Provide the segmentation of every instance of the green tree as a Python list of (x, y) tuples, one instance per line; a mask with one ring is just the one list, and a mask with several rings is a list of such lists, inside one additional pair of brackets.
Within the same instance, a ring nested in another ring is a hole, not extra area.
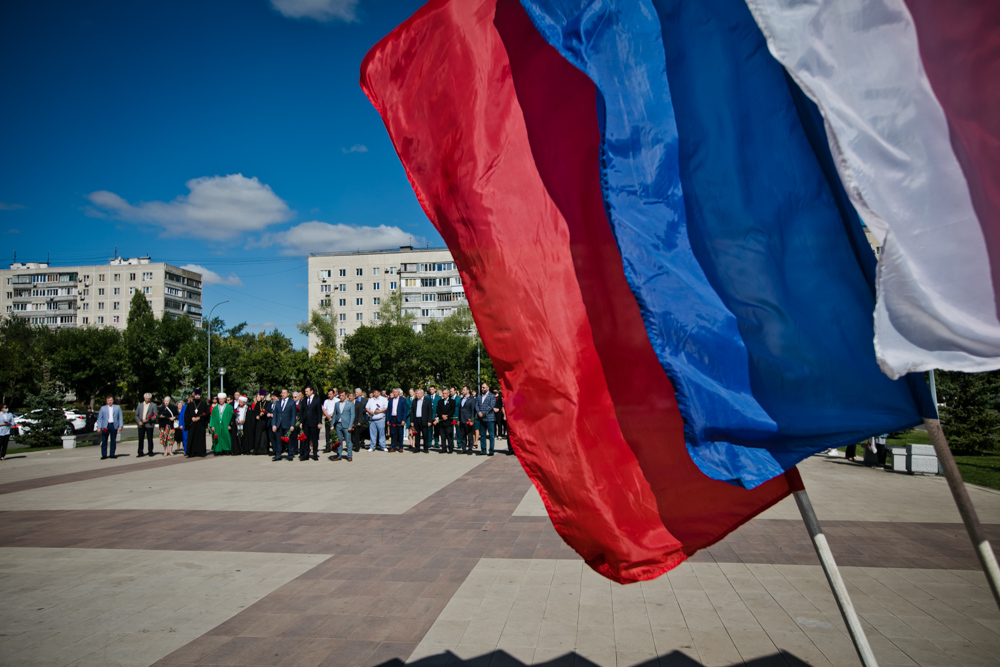
[(333, 305), (327, 305), (311, 311), (309, 321), (297, 323), (297, 328), (301, 334), (307, 336), (312, 335), (317, 337), (317, 348), (337, 348), (337, 316)]
[[(28, 426), (28, 430), (19, 437), (20, 442), (30, 447), (47, 447), (58, 446), (61, 441), (61, 436), (65, 431), (67, 422), (62, 407), (62, 394), (50, 388), (43, 388), (39, 392), (28, 394), (26, 401), (30, 414), (30, 418), (36, 422)], [(33, 410), (40, 410), (36, 414)]]
[(384, 299), (379, 310), (379, 323), (386, 325), (411, 325), (415, 317), (410, 313), (403, 309), (403, 295), (401, 291), (397, 289)]
[(118, 330), (108, 327), (81, 327), (61, 329), (55, 332), (49, 343), (49, 358), (54, 379), (65, 388), (76, 394), (78, 400), (87, 400), (92, 408), (96, 397), (115, 392), (122, 375), (122, 335)]
[(159, 326), (144, 295), (138, 289), (131, 300), (127, 323), (123, 336), (123, 344), (125, 368), (129, 391), (137, 403), (145, 392), (159, 394), (163, 384), (161, 372), (161, 352), (159, 338)]
[(381, 324), (375, 327), (362, 326), (344, 339), (344, 349), (348, 356), (347, 377), (352, 386), (383, 389), (399, 386), (405, 389), (414, 385), (420, 370), (419, 357), (421, 341), (410, 325)]
[(938, 401), (941, 405), (941, 420), (952, 449), (963, 452), (994, 451), (1000, 448), (1000, 371), (977, 373), (947, 372), (940, 371), (936, 373)]
[(51, 334), (46, 327), (33, 327), (25, 319), (7, 316), (0, 319), (0, 356), (4, 361), (0, 366), (0, 390), (3, 402), (13, 407), (19, 404), (29, 392), (38, 392), (41, 375), (45, 341)]

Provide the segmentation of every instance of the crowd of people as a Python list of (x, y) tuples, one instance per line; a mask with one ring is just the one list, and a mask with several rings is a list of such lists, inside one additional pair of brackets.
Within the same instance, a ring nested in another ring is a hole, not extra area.
[[(399, 387), (388, 391), (373, 388), (370, 392), (330, 389), (324, 399), (308, 386), (302, 392), (283, 390), (269, 394), (263, 389), (255, 395), (220, 393), (207, 402), (197, 388), (185, 402), (175, 403), (167, 396), (158, 405), (148, 392), (136, 407), (134, 417), (138, 432), (138, 457), (153, 456), (156, 430), (165, 456), (203, 457), (207, 455), (268, 455), (274, 460), (318, 460), (321, 451), (334, 461), (353, 461), (353, 454), (366, 446), (372, 451), (428, 453), (432, 448), (441, 453), (494, 456), (496, 438), (508, 438), (507, 453), (511, 453), (501, 392), (483, 382), (478, 392), (467, 387), (412, 389), (405, 393)], [(96, 415), (95, 429), (101, 432), (101, 459), (117, 458), (116, 443), (124, 424), (123, 411), (110, 396)]]

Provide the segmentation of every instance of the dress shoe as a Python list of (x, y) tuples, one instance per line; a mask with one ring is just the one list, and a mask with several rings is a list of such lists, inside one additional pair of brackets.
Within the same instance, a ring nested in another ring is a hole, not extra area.
[(137, 458), (141, 458), (145, 456), (145, 454), (140, 452), (140, 453), (137, 454)]
[(275, 458), (270, 459), (273, 461), (279, 461), (283, 460), (279, 457)]
[(105, 460), (109, 458), (108, 456), (103, 456), (102, 455), (101, 460)]
[(109, 459), (110, 458), (112, 459), (116, 459), (119, 457), (116, 455), (110, 455)]
[(342, 457), (338, 456), (331, 456), (330, 455), (329, 460), (334, 461), (340, 461)]

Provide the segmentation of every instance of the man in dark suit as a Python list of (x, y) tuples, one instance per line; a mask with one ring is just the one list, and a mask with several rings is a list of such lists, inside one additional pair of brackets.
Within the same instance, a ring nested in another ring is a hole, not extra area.
[(463, 386), (461, 396), (458, 400), (457, 410), (458, 416), (460, 435), (460, 439), (462, 452), (472, 455), (475, 412), (475, 399), (471, 396), (470, 391), (468, 386)]
[(318, 446), (319, 430), (322, 420), (321, 400), (314, 393), (313, 389), (307, 386), (304, 390), (305, 396), (300, 401), (300, 420), (307, 439), (301, 443), (300, 460), (306, 460), (310, 458), (318, 462)]
[(430, 401), (431, 407), (430, 417), (428, 421), (427, 438), (428, 446), (433, 438), (433, 448), (439, 448), (439, 436), (438, 431), (432, 423), (437, 413), (437, 408), (438, 404), (441, 399), (440, 395), (438, 395), (436, 386), (432, 385), (428, 388), (428, 393), (425, 398)]
[(432, 404), (429, 398), (425, 397), (422, 389), (417, 389), (416, 394), (411, 408), (412, 426), (414, 430), (414, 452), (419, 452), (421, 449), (421, 442), (423, 439), (423, 452), (428, 453), (428, 439), (429, 427), (432, 421)]
[(388, 413), (388, 424), (390, 431), (391, 446), (389, 451), (394, 451), (401, 452), (405, 441), (404, 428), (408, 414), (407, 401), (403, 396), (400, 388), (397, 388), (392, 391), (392, 395), (389, 400)]
[(290, 441), (286, 444), (282, 440), (295, 424), (295, 413), (294, 402), (289, 396), (288, 389), (281, 389), (281, 397), (275, 404), (272, 426), (272, 432), (275, 436), (274, 441), (274, 461), (281, 460), (283, 443), (287, 448), (289, 461), (293, 460), (291, 450)]
[(449, 390), (446, 388), (441, 391), (441, 398), (438, 403), (436, 413), (437, 422), (436, 426), (440, 439), (440, 452), (454, 453), (454, 449), (453, 426), (452, 422), (455, 416), (455, 400), (451, 396)]
[(354, 401), (355, 405), (353, 431), (353, 445), (354, 451), (358, 451), (363, 447), (364, 441), (364, 434), (368, 429), (366, 423), (367, 417), (366, 406), (367, 400), (364, 394), (360, 388), (356, 388)]

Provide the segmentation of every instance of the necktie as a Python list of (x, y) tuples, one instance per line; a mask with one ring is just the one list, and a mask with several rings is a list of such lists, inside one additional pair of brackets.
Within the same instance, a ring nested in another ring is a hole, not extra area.
[(284, 410), (287, 400), (288, 399), (283, 399), (281, 403), (281, 409)]

